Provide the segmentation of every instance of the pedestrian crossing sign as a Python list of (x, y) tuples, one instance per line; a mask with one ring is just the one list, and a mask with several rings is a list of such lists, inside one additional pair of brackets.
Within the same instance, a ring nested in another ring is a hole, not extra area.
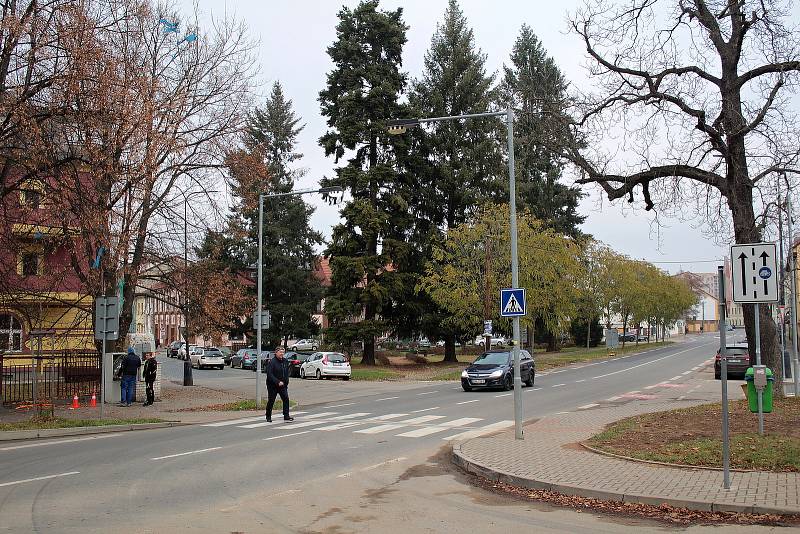
[(500, 316), (505, 317), (515, 317), (526, 316), (525, 288), (507, 288), (501, 290)]

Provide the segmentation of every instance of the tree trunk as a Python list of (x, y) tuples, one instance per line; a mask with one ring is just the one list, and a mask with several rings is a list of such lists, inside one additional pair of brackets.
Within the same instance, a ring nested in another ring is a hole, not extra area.
[(445, 345), (444, 362), (453, 363), (457, 363), (457, 358), (455, 348), (455, 337), (452, 333), (444, 336)]
[(591, 324), (592, 320), (590, 317), (587, 321), (587, 331), (586, 348), (588, 349), (590, 348), (591, 330)]

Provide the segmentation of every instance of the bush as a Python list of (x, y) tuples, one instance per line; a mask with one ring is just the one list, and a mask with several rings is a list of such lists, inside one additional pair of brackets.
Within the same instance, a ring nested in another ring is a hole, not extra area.
[[(581, 318), (577, 318), (572, 320), (570, 327), (570, 331), (577, 347), (585, 347), (587, 339), (587, 323), (585, 319)], [(599, 318), (594, 318), (591, 323), (591, 328), (590, 347), (597, 347), (603, 335), (603, 329), (599, 322)]]

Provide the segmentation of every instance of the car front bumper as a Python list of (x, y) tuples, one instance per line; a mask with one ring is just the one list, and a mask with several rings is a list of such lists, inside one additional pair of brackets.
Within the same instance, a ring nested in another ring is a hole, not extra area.
[(496, 378), (483, 377), (479, 378), (475, 377), (465, 378), (461, 377), (462, 386), (470, 388), (496, 388), (504, 386), (504, 377), (503, 376)]

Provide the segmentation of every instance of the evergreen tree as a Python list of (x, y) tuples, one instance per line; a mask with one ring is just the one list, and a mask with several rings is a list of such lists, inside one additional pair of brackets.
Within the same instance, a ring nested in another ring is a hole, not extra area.
[(576, 237), (582, 235), (578, 227), (586, 219), (576, 211), (582, 194), (576, 186), (571, 187), (559, 182), (563, 167), (559, 159), (545, 148), (542, 140), (558, 131), (558, 125), (567, 103), (567, 84), (560, 70), (529, 26), (523, 25), (515, 42), (511, 55), (511, 66), (505, 66), (501, 90), (503, 105), (515, 107), (515, 157), (519, 204), (557, 231)]
[[(507, 181), (500, 145), (502, 122), (494, 117), (433, 123), (424, 130), (415, 131), (414, 150), (426, 158), (424, 163), (412, 172), (420, 179), (416, 200), (419, 213), (416, 236), (420, 240), (418, 247), (422, 253), (414, 256), (417, 264), (412, 268), (422, 275), (433, 245), (440, 244), (448, 230), (466, 221), (471, 214), (488, 199), (501, 197)], [(493, 76), (487, 75), (485, 66), (486, 56), (475, 47), (473, 32), (456, 0), (450, 0), (442, 21), (438, 25), (424, 60), (425, 68), (422, 78), (414, 83), (409, 100), (415, 114), (424, 117), (449, 116), (489, 111), (494, 95), (492, 90)], [(426, 293), (416, 295), (422, 329), (431, 337), (443, 337), (445, 341), (445, 361), (456, 361), (455, 341), (466, 333), (454, 328), (453, 323), (444, 320), (447, 315), (431, 301)]]
[[(290, 337), (307, 337), (316, 333), (319, 327), (311, 319), (322, 296), (322, 289), (313, 272), (316, 260), (315, 246), (322, 244), (322, 235), (310, 227), (310, 218), (314, 210), (299, 195), (264, 199), (263, 252), (263, 289), (264, 307), (271, 312), (272, 324), (265, 336), (269, 344), (284, 342)], [(295, 181), (302, 173), (291, 165), (303, 156), (296, 151), (297, 136), (303, 128), (280, 84), (276, 82), (263, 108), (254, 110), (249, 119), (244, 139), (245, 150), (228, 159), (233, 192), (240, 200), (229, 225), (229, 232), (238, 230), (246, 236), (241, 242), (241, 250), (238, 254), (249, 266), (256, 266), (258, 261), (258, 192), (281, 193), (292, 191)]]
[(326, 186), (338, 186), (348, 190), (352, 199), (341, 209), (342, 223), (334, 227), (327, 253), (331, 257), (332, 283), (326, 298), (326, 310), (331, 321), (328, 339), (348, 346), (357, 339), (363, 342), (363, 364), (375, 364), (375, 338), (387, 331), (395, 297), (409, 284), (408, 275), (395, 269), (395, 263), (410, 255), (406, 233), (409, 217), (406, 188), (401, 187), (397, 180), (395, 143), (403, 141), (389, 136), (386, 130), (387, 120), (402, 115), (398, 99), (405, 87), (406, 77), (400, 70), (407, 28), (402, 19), (402, 9), (380, 12), (377, 0), (362, 1), (355, 9), (344, 8), (338, 13), (337, 39), (327, 50), (335, 66), (327, 76), (327, 87), (320, 92), (321, 110), (330, 129), (319, 141), (327, 156), (334, 156), (336, 164), (347, 154), (347, 164), (336, 169), (336, 176), (322, 182)]

